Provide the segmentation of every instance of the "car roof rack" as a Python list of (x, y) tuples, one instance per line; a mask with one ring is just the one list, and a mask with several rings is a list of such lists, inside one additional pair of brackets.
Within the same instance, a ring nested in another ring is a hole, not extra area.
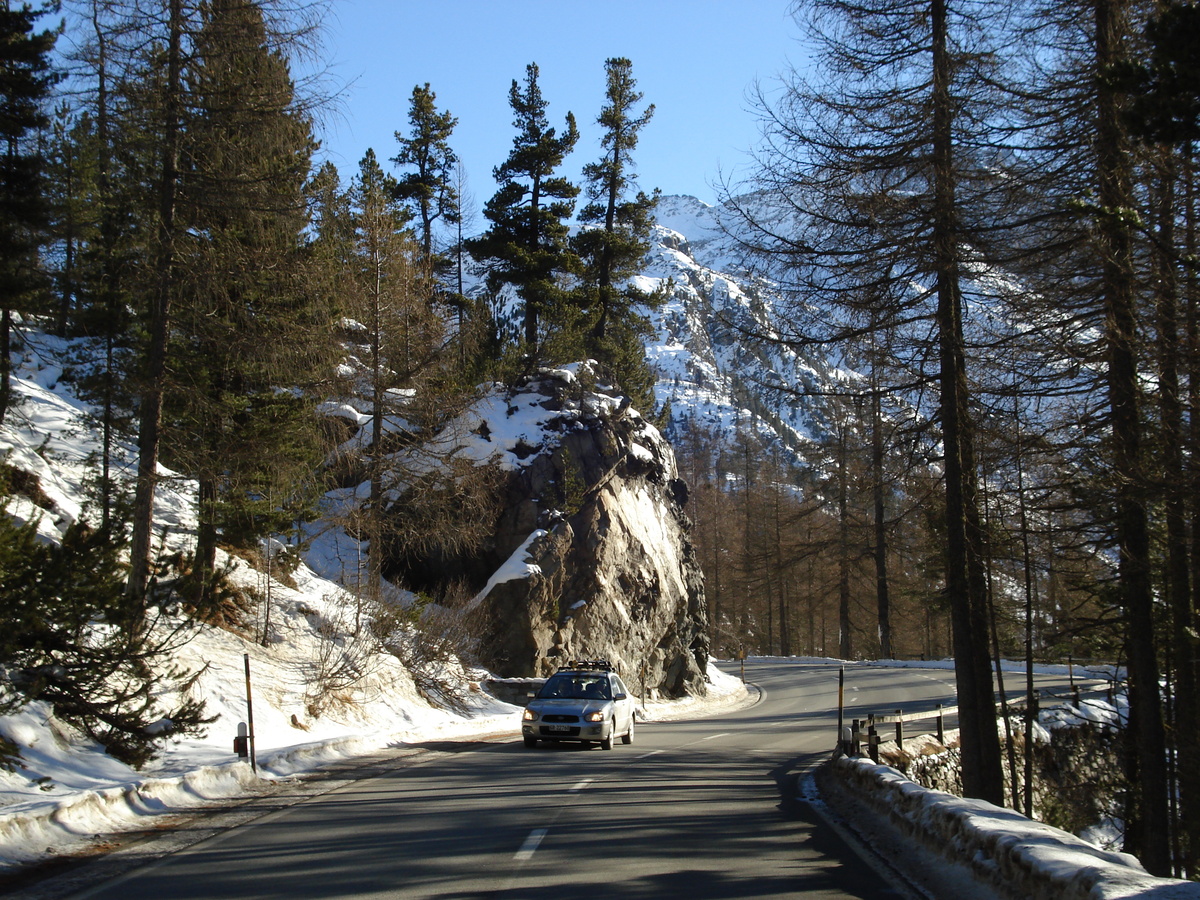
[(610, 662), (604, 659), (595, 659), (591, 660), (573, 660), (560, 667), (559, 671), (580, 670), (595, 670), (611, 672), (613, 668)]

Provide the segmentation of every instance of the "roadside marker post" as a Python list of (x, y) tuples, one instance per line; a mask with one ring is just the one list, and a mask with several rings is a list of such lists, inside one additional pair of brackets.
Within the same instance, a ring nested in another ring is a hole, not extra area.
[[(845, 668), (844, 665), (839, 667), (838, 698), (838, 736), (845, 741), (845, 736), (843, 724), (844, 706), (844, 694)], [(843, 752), (849, 753), (848, 746), (850, 742), (846, 742), (846, 747)]]
[(254, 727), (249, 653), (244, 653), (244, 659), (247, 711), (248, 734), (247, 738), (249, 758), (253, 773), (257, 773), (256, 761)]

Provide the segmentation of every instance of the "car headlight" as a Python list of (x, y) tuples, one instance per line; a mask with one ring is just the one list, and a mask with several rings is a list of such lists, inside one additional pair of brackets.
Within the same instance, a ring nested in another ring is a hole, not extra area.
[(539, 715), (534, 711), (528, 708), (523, 711), (522, 718), (525, 721), (536, 721)]
[(603, 721), (605, 717), (603, 711), (598, 711), (587, 714), (585, 717), (585, 721), (592, 722), (599, 722)]

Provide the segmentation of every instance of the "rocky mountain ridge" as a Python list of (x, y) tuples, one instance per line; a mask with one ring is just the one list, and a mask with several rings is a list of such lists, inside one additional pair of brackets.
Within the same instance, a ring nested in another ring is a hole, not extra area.
[(673, 440), (689, 427), (709, 428), (731, 438), (740, 429), (753, 432), (765, 446), (776, 448), (801, 467), (827, 429), (829, 421), (821, 399), (832, 384), (848, 376), (827, 358), (802, 355), (782, 344), (746, 340), (746, 333), (772, 335), (779, 293), (777, 286), (749, 271), (734, 235), (736, 217), (728, 208), (710, 206), (690, 196), (667, 196), (660, 199), (650, 248), (641, 276), (647, 289), (671, 280), (672, 290), (666, 304), (650, 313), (653, 335), (647, 343), (647, 357), (658, 375), (656, 394), (659, 405), (668, 404), (671, 420), (665, 431)]

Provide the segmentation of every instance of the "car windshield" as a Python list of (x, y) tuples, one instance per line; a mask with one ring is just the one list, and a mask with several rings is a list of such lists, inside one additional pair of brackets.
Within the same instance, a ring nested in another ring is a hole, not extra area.
[(541, 699), (588, 699), (611, 700), (611, 691), (606, 676), (583, 673), (562, 673), (553, 676), (547, 680), (536, 696)]

